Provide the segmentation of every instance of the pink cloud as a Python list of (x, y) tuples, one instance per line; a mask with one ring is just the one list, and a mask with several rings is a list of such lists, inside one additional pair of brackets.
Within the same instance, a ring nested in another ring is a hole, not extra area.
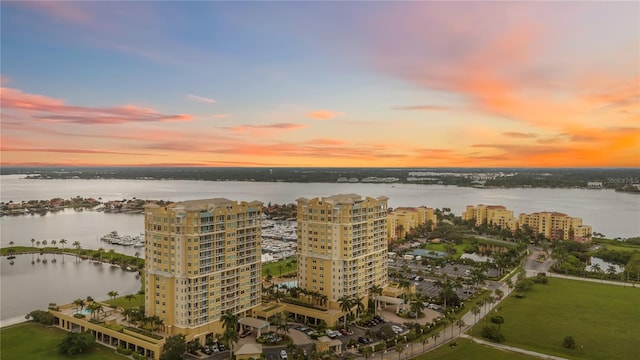
[(344, 113), (342, 112), (336, 112), (328, 110), (317, 110), (319, 111), (315, 111), (307, 113), (307, 117), (317, 120), (329, 120), (335, 118), (335, 117), (344, 115)]
[(211, 119), (220, 119), (227, 118), (231, 115), (227, 114), (213, 114), (212, 116), (211, 114)]
[(81, 149), (59, 148), (26, 148), (6, 147), (2, 147), (0, 151), (7, 152), (31, 152), (52, 153), (50, 152), (59, 153), (65, 153), (88, 154), (98, 154), (121, 155), (138, 155), (147, 156), (156, 155), (156, 154), (125, 152), (114, 151), (94, 149)]
[(108, 108), (97, 108), (66, 105), (63, 100), (40, 95), (25, 93), (18, 89), (2, 87), (0, 91), (1, 97), (0, 102), (3, 112), (12, 111), (19, 113), (34, 120), (45, 122), (60, 123), (91, 124), (109, 124), (175, 121), (191, 121), (193, 116), (186, 114), (162, 114), (153, 109), (130, 105)]
[(307, 126), (302, 124), (286, 123), (273, 123), (275, 124), (258, 125), (248, 124), (232, 127), (226, 128), (231, 131), (240, 133), (241, 132), (253, 131), (258, 130), (293, 130), (303, 128)]

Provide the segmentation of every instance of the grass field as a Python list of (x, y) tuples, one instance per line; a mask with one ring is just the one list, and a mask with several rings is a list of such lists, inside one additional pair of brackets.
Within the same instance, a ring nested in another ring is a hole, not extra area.
[(131, 308), (135, 308), (144, 305), (145, 298), (144, 294), (136, 294), (134, 299), (130, 301), (124, 296), (116, 298), (112, 300), (103, 301), (111, 306), (120, 307), (126, 309)]
[[(640, 334), (640, 289), (589, 282), (551, 278), (548, 285), (535, 285), (531, 291), (527, 292), (525, 299), (509, 298), (502, 303), (498, 312), (506, 320), (500, 329), (506, 338), (505, 344), (548, 354), (575, 359), (600, 359), (604, 360), (615, 359), (637, 359), (639, 346), (638, 338)], [(566, 349), (562, 347), (563, 338), (568, 335), (572, 335), (578, 346), (574, 349)], [(477, 338), (486, 322), (482, 321), (468, 333)]]
[[(413, 358), (419, 360), (457, 360), (480, 359), (503, 360), (532, 360), (537, 358), (532, 357), (516, 353), (504, 351), (478, 344), (470, 340), (462, 339), (457, 340), (458, 345), (453, 349), (448, 346), (443, 346), (435, 350), (429, 352), (421, 356)], [(417, 350), (421, 350), (421, 345), (415, 345)], [(390, 358), (391, 360), (396, 358)]]
[[(21, 360), (25, 359), (36, 360), (68, 360), (70, 357), (58, 354), (56, 350), (57, 346), (68, 333), (63, 330), (32, 323), (23, 323), (0, 329), (0, 358), (3, 360)], [(96, 345), (94, 349), (89, 353), (78, 355), (72, 358), (91, 360), (123, 360), (123, 356), (116, 354), (115, 350), (104, 347), (100, 345)]]
[[(296, 259), (293, 257), (283, 259), (276, 262), (266, 263), (262, 263), (262, 275), (263, 277), (267, 275), (267, 270), (270, 272), (271, 276), (276, 277), (280, 276), (280, 266), (282, 266), (282, 275), (285, 275), (289, 273), (297, 273), (297, 262), (291, 261)], [(288, 263), (292, 263), (288, 269), (287, 267)]]

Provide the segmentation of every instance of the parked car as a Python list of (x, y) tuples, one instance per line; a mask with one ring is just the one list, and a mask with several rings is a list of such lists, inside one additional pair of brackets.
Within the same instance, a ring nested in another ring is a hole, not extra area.
[(286, 350), (285, 351), (284, 349), (280, 351), (280, 357), (282, 360), (286, 360), (288, 358)]
[(252, 333), (252, 330), (251, 329), (247, 329), (243, 331), (239, 336), (241, 338), (242, 338), (246, 337)]
[(218, 346), (220, 351), (225, 351), (226, 349), (224, 344), (219, 344)]

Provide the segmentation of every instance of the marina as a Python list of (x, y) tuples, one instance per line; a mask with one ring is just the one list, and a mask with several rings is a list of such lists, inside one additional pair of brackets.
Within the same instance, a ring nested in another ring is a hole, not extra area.
[(107, 234), (100, 237), (100, 240), (108, 242), (109, 244), (116, 245), (128, 246), (139, 247), (144, 247), (144, 234), (142, 233), (139, 235), (134, 236), (128, 235), (119, 235), (117, 231), (115, 230)]

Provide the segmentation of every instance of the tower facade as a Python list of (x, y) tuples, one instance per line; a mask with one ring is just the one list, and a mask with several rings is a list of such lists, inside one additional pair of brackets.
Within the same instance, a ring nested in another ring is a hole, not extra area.
[(157, 316), (163, 321), (167, 334), (185, 334), (188, 341), (197, 338), (204, 344), (207, 336), (222, 332), (221, 315), (229, 310), (241, 316), (251, 316), (251, 310), (261, 303), (261, 254), (262, 250), (261, 227), (262, 202), (237, 202), (221, 198), (186, 201), (163, 206), (155, 204), (147, 205), (145, 209), (145, 310), (148, 316)]
[(310, 199), (303, 198), (297, 199), (297, 231), (298, 287), (321, 294), (325, 297), (328, 309), (339, 309), (339, 299), (343, 297), (368, 299), (368, 291), (374, 285), (384, 288), (387, 284), (388, 278), (387, 266), (388, 262), (387, 249), (388, 243), (387, 220), (387, 197), (383, 196), (376, 198), (369, 197), (365, 198), (355, 194), (341, 194), (327, 197)]

